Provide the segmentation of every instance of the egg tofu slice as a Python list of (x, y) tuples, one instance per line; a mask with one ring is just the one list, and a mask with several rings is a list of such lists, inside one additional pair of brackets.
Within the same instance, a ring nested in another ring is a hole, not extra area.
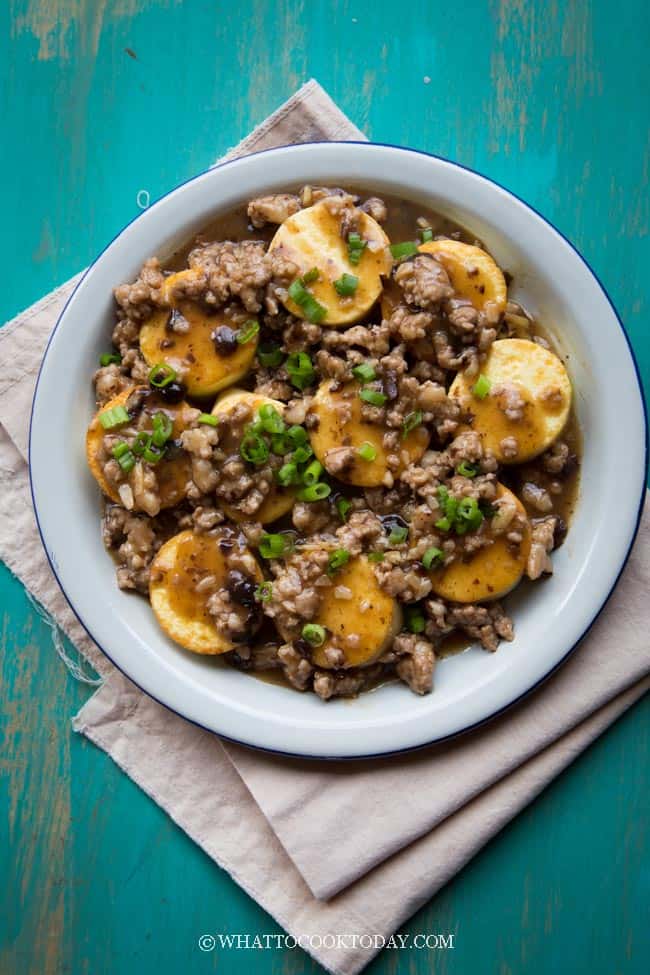
[(467, 562), (459, 560), (442, 569), (429, 572), (434, 592), (445, 599), (460, 603), (482, 602), (500, 599), (517, 586), (523, 575), (530, 551), (531, 539), (530, 527), (524, 507), (517, 497), (503, 485), (499, 484), (496, 499), (502, 499), (515, 506), (517, 512), (526, 518), (526, 528), (523, 541), (517, 550), (510, 549), (506, 540), (506, 533), (494, 534), (494, 540), (492, 544), (478, 550)]
[[(300, 277), (316, 267), (320, 274), (320, 279), (307, 285), (315, 300), (327, 310), (322, 325), (336, 327), (356, 322), (363, 318), (378, 299), (382, 291), (382, 276), (389, 274), (391, 267), (388, 249), (389, 240), (380, 225), (370, 216), (360, 212), (358, 234), (369, 243), (364, 249), (358, 264), (354, 265), (349, 261), (347, 241), (340, 235), (340, 218), (330, 212), (326, 200), (299, 211), (284, 221), (276, 233), (270, 245), (269, 252), (279, 249), (298, 267)], [(340, 297), (333, 285), (345, 273), (358, 277), (358, 285), (354, 294), (348, 297)], [(305, 317), (304, 310), (287, 296), (284, 305), (296, 317)]]
[[(116, 406), (124, 406), (137, 387), (132, 387), (123, 391), (108, 402), (96, 413), (88, 428), (86, 436), (86, 454), (88, 466), (104, 494), (117, 504), (122, 503), (115, 486), (108, 482), (103, 472), (102, 442), (105, 435), (109, 432), (119, 436), (120, 428), (107, 432), (102, 426), (98, 416)], [(185, 497), (191, 474), (191, 462), (185, 451), (170, 459), (162, 459), (155, 465), (154, 469), (158, 482), (162, 509), (175, 506)], [(171, 418), (173, 423), (172, 439), (177, 439), (196, 413), (187, 403), (168, 404), (154, 395), (149, 398), (144, 408), (150, 418), (157, 412), (163, 412)], [(154, 426), (151, 421), (145, 428), (150, 431)]]
[[(477, 377), (468, 378), (462, 373), (457, 373), (448, 394), (460, 400), (463, 408), (473, 415), (471, 428), (480, 433), (484, 448), (493, 451), (500, 463), (522, 463), (537, 456), (548, 448), (562, 432), (569, 418), (572, 395), (571, 384), (565, 368), (558, 356), (536, 343), (525, 339), (503, 339), (493, 343), (481, 373), (490, 381), (490, 390), (483, 400), (472, 393)], [(519, 420), (509, 420), (503, 409), (503, 386), (515, 386), (525, 403), (523, 418)], [(507, 438), (516, 438), (518, 449), (516, 455), (505, 449), (503, 443)]]
[[(201, 398), (212, 396), (222, 389), (237, 382), (248, 372), (256, 353), (258, 341), (258, 334), (243, 344), (236, 343), (234, 350), (227, 354), (218, 351), (212, 336), (219, 327), (238, 331), (231, 320), (220, 311), (209, 315), (199, 303), (189, 300), (174, 300), (172, 288), (184, 278), (195, 276), (201, 272), (193, 267), (169, 276), (165, 281), (165, 289), (172, 308), (158, 310), (145, 322), (140, 331), (140, 349), (148, 365), (164, 362), (176, 369), (183, 381), (190, 396)], [(173, 331), (167, 327), (172, 314), (181, 314), (189, 324), (189, 331), (182, 333)], [(241, 326), (241, 331), (245, 332), (245, 326)]]
[(497, 317), (505, 310), (507, 299), (507, 286), (503, 273), (491, 256), (481, 248), (451, 239), (441, 239), (425, 242), (419, 246), (419, 251), (434, 255), (444, 267), (456, 294), (468, 300), (479, 310), (484, 310), (488, 302), (492, 303)]
[[(213, 533), (196, 535), (188, 529), (169, 539), (160, 549), (151, 565), (150, 580), (150, 599), (153, 611), (160, 626), (171, 639), (186, 649), (199, 654), (217, 655), (233, 650), (236, 645), (219, 632), (207, 609), (208, 598), (218, 589), (226, 587), (228, 578), (227, 556), (221, 550), (222, 533)], [(196, 591), (197, 583), (209, 576), (214, 579), (204, 591)], [(255, 566), (255, 582), (263, 582), (263, 573), (251, 554), (251, 559)]]
[[(318, 418), (318, 425), (309, 431), (310, 440), (317, 458), (329, 472), (343, 482), (362, 487), (374, 487), (382, 485), (388, 470), (386, 450), (383, 445), (383, 435), (385, 431), (382, 426), (364, 421), (361, 415), (362, 402), (359, 397), (360, 385), (354, 381), (337, 390), (335, 381), (327, 380), (319, 386), (310, 408), (310, 413)], [(421, 424), (400, 441), (399, 448), (401, 460), (397, 473), (410, 463), (417, 461), (424, 454), (430, 439), (430, 433)], [(352, 447), (355, 452), (354, 459), (342, 469), (337, 469), (334, 451), (342, 447)], [(364, 459), (357, 451), (365, 444), (369, 444), (375, 452), (375, 459), (370, 461)]]
[[(265, 404), (274, 406), (281, 416), (285, 413), (285, 404), (278, 400), (244, 390), (238, 389), (233, 389), (221, 396), (214, 405), (212, 412), (216, 417), (230, 411), (240, 404), (245, 404), (250, 406), (252, 424), (260, 407)], [(289, 512), (295, 503), (295, 490), (274, 485), (254, 516), (254, 520), (267, 524), (276, 520)], [(230, 519), (239, 523), (251, 519), (231, 506), (223, 504), (224, 510)], [(232, 437), (220, 440), (221, 445), (226, 449), (234, 453), (239, 450), (239, 444)]]

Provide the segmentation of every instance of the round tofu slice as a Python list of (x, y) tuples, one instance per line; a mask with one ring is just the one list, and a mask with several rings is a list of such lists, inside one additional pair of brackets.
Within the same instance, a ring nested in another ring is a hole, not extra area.
[[(88, 428), (86, 438), (86, 455), (89, 468), (104, 494), (116, 503), (122, 504), (116, 487), (107, 480), (104, 474), (104, 465), (107, 459), (103, 454), (102, 447), (103, 438), (107, 434), (112, 434), (118, 437), (123, 433), (125, 439), (132, 439), (133, 430), (128, 424), (110, 431), (104, 430), (99, 419), (100, 414), (117, 406), (124, 406), (137, 387), (132, 387), (123, 391), (103, 406), (95, 415)], [(162, 458), (153, 468), (158, 482), (162, 509), (175, 506), (185, 497), (188, 483), (191, 477), (191, 462), (185, 451), (179, 451), (169, 459)], [(178, 439), (196, 413), (187, 403), (168, 404), (153, 394), (148, 398), (143, 409), (149, 420), (142, 429), (149, 431), (153, 429), (152, 416), (158, 412), (163, 412), (171, 418), (173, 424), (172, 439)], [(132, 471), (124, 483), (129, 483), (134, 476)]]
[[(217, 400), (211, 412), (218, 417), (231, 411), (237, 406), (244, 404), (251, 409), (251, 418), (246, 425), (253, 422), (260, 407), (265, 404), (274, 406), (281, 416), (285, 412), (285, 404), (280, 401), (244, 390), (237, 389), (229, 391)], [(295, 490), (274, 485), (253, 518), (264, 525), (274, 521), (291, 511), (295, 501)], [(251, 517), (224, 503), (223, 509), (231, 520), (238, 522), (249, 521)], [(239, 442), (233, 435), (223, 436), (223, 430), (220, 444), (226, 450), (237, 454), (239, 450)]]
[[(258, 342), (258, 334), (243, 344), (236, 343), (232, 351), (226, 354), (218, 351), (212, 336), (217, 329), (222, 328), (237, 332), (237, 326), (221, 312), (209, 315), (199, 303), (189, 300), (176, 301), (173, 296), (173, 286), (185, 278), (196, 276), (199, 272), (195, 269), (188, 269), (172, 275), (164, 282), (171, 308), (158, 310), (145, 322), (140, 331), (140, 349), (148, 365), (165, 362), (176, 370), (186, 387), (189, 395), (199, 398), (212, 396), (222, 389), (237, 382), (248, 372), (255, 356)], [(189, 329), (182, 333), (171, 330), (168, 326), (171, 315), (181, 315), (189, 325)]]
[[(325, 326), (341, 326), (358, 321), (365, 316), (382, 292), (382, 277), (390, 272), (391, 264), (387, 249), (389, 240), (379, 224), (367, 214), (360, 212), (358, 232), (369, 243), (364, 249), (358, 264), (354, 265), (349, 261), (347, 241), (340, 235), (340, 219), (330, 211), (325, 200), (292, 215), (282, 223), (272, 240), (269, 251), (279, 250), (299, 268), (299, 277), (316, 267), (320, 273), (319, 280), (309, 284), (308, 288), (315, 298), (326, 310), (326, 315), (321, 324)], [(358, 277), (358, 285), (354, 294), (348, 297), (340, 297), (333, 285), (345, 273)], [(305, 317), (303, 309), (288, 297), (283, 301), (287, 309), (297, 317)]]
[[(359, 397), (360, 383), (352, 382), (337, 390), (335, 382), (328, 380), (320, 385), (310, 407), (310, 413), (318, 418), (318, 425), (309, 431), (311, 443), (316, 456), (329, 473), (346, 483), (363, 487), (381, 486), (388, 471), (387, 452), (383, 445), (384, 427), (363, 420), (361, 414), (362, 402)], [(421, 425), (400, 441), (399, 447), (401, 459), (400, 466), (394, 474), (404, 469), (409, 463), (417, 461), (424, 453), (430, 440), (430, 435), (425, 426)], [(375, 459), (369, 462), (359, 455), (358, 450), (365, 444), (370, 444), (376, 454)], [(346, 463), (341, 467), (341, 449), (353, 448), (353, 457), (346, 453)]]
[[(482, 400), (471, 393), (477, 377), (469, 379), (462, 373), (457, 373), (448, 394), (460, 400), (463, 408), (473, 415), (472, 426), (463, 428), (479, 431), (485, 449), (491, 449), (501, 464), (522, 463), (535, 457), (547, 449), (562, 432), (569, 418), (572, 394), (571, 384), (565, 368), (558, 356), (534, 342), (523, 339), (503, 339), (493, 343), (481, 373), (490, 381), (490, 391)], [(518, 420), (509, 419), (504, 410), (507, 405), (509, 390), (513, 386), (524, 401), (523, 418)]]
[(446, 270), (453, 288), (457, 295), (468, 300), (479, 310), (484, 310), (490, 302), (494, 307), (495, 313), (501, 314), (505, 309), (507, 301), (507, 286), (503, 273), (494, 260), (487, 252), (477, 246), (450, 239), (427, 241), (419, 246), (420, 251), (434, 255), (442, 264)]
[[(150, 577), (150, 602), (159, 624), (171, 639), (186, 649), (201, 654), (218, 655), (234, 649), (235, 645), (218, 630), (207, 609), (209, 597), (216, 591), (227, 586), (229, 572), (227, 558), (220, 548), (222, 533), (215, 533), (196, 535), (188, 529), (173, 537), (162, 546), (152, 563)], [(263, 573), (251, 554), (251, 564), (255, 564), (255, 582), (263, 582)], [(196, 588), (209, 577), (206, 588)]]
[(488, 528), (494, 539), (492, 544), (478, 550), (467, 562), (459, 560), (446, 567), (429, 573), (434, 592), (445, 599), (460, 603), (484, 602), (499, 599), (515, 588), (522, 578), (530, 552), (531, 538), (530, 526), (523, 505), (513, 493), (500, 484), (498, 488), (497, 499), (502, 499), (510, 506), (515, 505), (517, 513), (526, 518), (526, 528), (523, 541), (517, 549), (511, 549), (506, 540), (506, 532), (497, 535)]

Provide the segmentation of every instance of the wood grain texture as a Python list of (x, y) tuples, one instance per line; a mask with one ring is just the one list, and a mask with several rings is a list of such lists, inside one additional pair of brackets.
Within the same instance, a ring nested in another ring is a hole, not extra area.
[[(6, 319), (87, 264), (137, 210), (136, 195), (145, 188), (153, 199), (211, 163), (310, 76), (315, 76), (370, 138), (413, 145), (473, 166), (531, 202), (577, 244), (612, 294), (634, 344), (646, 383), (650, 380), (650, 345), (646, 340), (650, 137), (648, 127), (650, 9), (644, 1), (474, 0), (454, 5), (418, 0), (397, 7), (382, 0), (245, 0), (235, 5), (209, 0), (10, 0), (0, 6), (0, 113), (5, 131), (0, 148), (5, 233), (0, 238), (2, 265), (12, 268), (0, 297), (0, 320)], [(71, 732), (69, 718), (90, 693), (69, 679), (19, 584), (0, 568), (3, 616), (0, 866), (0, 975), (214, 972), (314, 973), (321, 970), (300, 951), (201, 953), (195, 945), (200, 934), (221, 931), (275, 934), (278, 927), (98, 750)], [(374, 975), (579, 972), (645, 974), (650, 953), (647, 912), (650, 877), (647, 846), (650, 704), (646, 701), (624, 718), (403, 929), (456, 933), (456, 950), (385, 952), (369, 969)]]

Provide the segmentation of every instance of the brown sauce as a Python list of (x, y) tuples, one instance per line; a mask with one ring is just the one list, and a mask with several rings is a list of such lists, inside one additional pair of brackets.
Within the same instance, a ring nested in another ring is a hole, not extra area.
[[(213, 625), (207, 606), (209, 598), (223, 582), (225, 567), (224, 556), (219, 547), (219, 539), (211, 535), (189, 535), (179, 541), (174, 568), (166, 573), (166, 581), (169, 587), (169, 600), (171, 608), (184, 620)], [(215, 583), (201, 586), (210, 576), (215, 578)]]

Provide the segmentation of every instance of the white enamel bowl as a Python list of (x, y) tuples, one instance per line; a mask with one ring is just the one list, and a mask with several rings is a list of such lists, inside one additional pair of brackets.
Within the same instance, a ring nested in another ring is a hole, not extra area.
[[(93, 639), (131, 680), (169, 708), (222, 736), (262, 748), (313, 757), (353, 757), (378, 755), (421, 746), (477, 726), (521, 698), (561, 664), (587, 631), (613, 589), (633, 542), (644, 492), (646, 459), (644, 407), (636, 367), (622, 326), (604, 290), (577, 251), (536, 212), (493, 182), (450, 162), (415, 151), (383, 145), (336, 143), (279, 148), (225, 164), (180, 186), (139, 216), (111, 243), (85, 275), (62, 314), (46, 352), (35, 395), (30, 438), (31, 476), (35, 508), (47, 556), (73, 609)], [(257, 680), (218, 661), (183, 652), (162, 634), (146, 601), (117, 589), (112, 561), (103, 549), (99, 527), (99, 496), (84, 460), (84, 433), (94, 407), (90, 377), (109, 341), (114, 313), (112, 288), (134, 277), (146, 257), (167, 255), (214, 216), (257, 194), (304, 183), (363, 186), (380, 195), (383, 191), (421, 202), (471, 229), (514, 276), (514, 292), (554, 334), (567, 355), (584, 442), (580, 500), (566, 543), (554, 556), (554, 577), (511, 598), (517, 638), (491, 655), (476, 647), (437, 666), (434, 693), (421, 699), (402, 685), (387, 685), (354, 701), (321, 702), (318, 698)]]

